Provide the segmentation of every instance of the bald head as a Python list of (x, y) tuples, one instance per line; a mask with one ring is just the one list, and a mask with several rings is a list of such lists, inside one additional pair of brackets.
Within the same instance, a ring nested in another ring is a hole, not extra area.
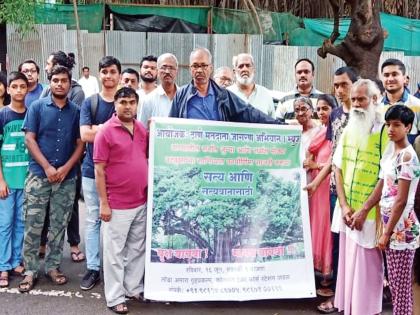
[(190, 57), (190, 66), (192, 63), (192, 59), (197, 55), (201, 56), (205, 55), (208, 59), (208, 63), (211, 64), (212, 64), (212, 56), (209, 50), (205, 48), (201, 47), (197, 48), (196, 48), (191, 52)]

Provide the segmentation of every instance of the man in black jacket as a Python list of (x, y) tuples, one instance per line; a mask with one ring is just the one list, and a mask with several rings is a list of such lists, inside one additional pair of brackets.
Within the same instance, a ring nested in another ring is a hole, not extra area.
[(240, 99), (233, 93), (223, 88), (221, 88), (210, 78), (213, 70), (211, 53), (206, 48), (195, 48), (190, 55), (190, 70), (192, 77), (192, 82), (184, 86), (178, 90), (173, 102), (169, 117), (210, 120), (242, 122), (276, 124), (282, 124), (282, 121), (271, 118)]

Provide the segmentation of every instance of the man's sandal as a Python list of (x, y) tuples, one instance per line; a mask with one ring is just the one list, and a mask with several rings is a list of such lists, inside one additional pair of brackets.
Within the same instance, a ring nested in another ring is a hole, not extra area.
[(69, 254), (71, 254), (71, 257), (72, 261), (77, 263), (81, 262), (85, 260), (85, 256), (80, 250), (78, 251), (73, 251)]
[(67, 283), (68, 279), (68, 278), (57, 269), (52, 269), (54, 270), (50, 270), (46, 273), (46, 277), (50, 279), (53, 283), (59, 285), (63, 285)]
[(25, 276), (25, 278), (19, 283), (18, 288), (19, 292), (24, 293), (31, 291), (34, 287), (37, 279), (32, 276)]
[(330, 299), (329, 301), (323, 302), (319, 305), (317, 307), (318, 311), (323, 314), (329, 314), (338, 312), (338, 309), (334, 306), (332, 301)]
[(110, 309), (110, 310), (117, 314), (127, 314), (129, 312), (126, 303), (121, 303), (116, 305), (108, 308)]
[(5, 288), (9, 286), (9, 282), (8, 273), (7, 271), (2, 271), (0, 274), (0, 288)]

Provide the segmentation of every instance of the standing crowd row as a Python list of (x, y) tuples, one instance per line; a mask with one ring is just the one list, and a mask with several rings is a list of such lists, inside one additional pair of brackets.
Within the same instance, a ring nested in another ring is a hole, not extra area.
[[(31, 292), (39, 278), (40, 260), (45, 258), (45, 275), (58, 285), (66, 284), (68, 278), (60, 269), (63, 252), (64, 233), (66, 229), (73, 262), (87, 261), (87, 269), (80, 286), (84, 291), (93, 288), (100, 279), (100, 228), (103, 223), (103, 266), (105, 295), (108, 307), (117, 314), (128, 313), (127, 299), (142, 300), (145, 254), (149, 124), (153, 116), (269, 124), (300, 124), (302, 128), (302, 146), (306, 155), (302, 166), (307, 173), (313, 258), (315, 270), (322, 275), (317, 294), (329, 298), (318, 306), (320, 313), (332, 313), (344, 310), (344, 314), (363, 315), (379, 314), (382, 309), (383, 290), (390, 288), (394, 314), (412, 314), (413, 300), (411, 288), (415, 253), (420, 244), (418, 219), (420, 202), (415, 203), (420, 172), (418, 155), (412, 145), (419, 146), (420, 114), (420, 100), (409, 93), (405, 65), (398, 59), (388, 59), (381, 66), (381, 82), (362, 79), (350, 66), (336, 69), (333, 85), (334, 95), (324, 94), (313, 86), (315, 67), (312, 61), (305, 58), (297, 61), (294, 68), (296, 87), (288, 93), (272, 91), (255, 83), (255, 64), (251, 54), (240, 54), (233, 59), (233, 68), (222, 67), (213, 72), (212, 56), (206, 48), (197, 48), (191, 52), (189, 65), (192, 81), (181, 87), (176, 86), (178, 59), (170, 52), (157, 57), (145, 56), (140, 63), (140, 74), (132, 68), (122, 69), (118, 59), (109, 55), (99, 60), (100, 89), (96, 77), (90, 76), (88, 67), (83, 67), (83, 77), (77, 82), (71, 79), (75, 56), (60, 51), (50, 54), (45, 67), (50, 85), (43, 85), (38, 82), (40, 67), (32, 60), (26, 60), (6, 79), (0, 76), (0, 123), (1, 164), (0, 173), (0, 237), (0, 287), (8, 287), (10, 275), (23, 276), (18, 288), (20, 292)], [(82, 190), (86, 207), (85, 236), (85, 256), (80, 249), (78, 202)], [(416, 270), (415, 276), (420, 279), (420, 270)]]

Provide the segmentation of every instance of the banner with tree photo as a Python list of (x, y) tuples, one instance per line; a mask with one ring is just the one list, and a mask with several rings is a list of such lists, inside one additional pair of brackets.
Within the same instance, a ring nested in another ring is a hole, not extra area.
[(150, 138), (147, 242), (146, 253), (145, 297), (154, 300), (175, 301), (244, 300), (315, 297), (315, 290), (310, 235), (307, 195), (302, 189), (306, 183), (306, 174), (302, 168), (301, 147), (301, 128), (297, 126), (284, 126), (163, 118), (157, 118), (151, 123)]

